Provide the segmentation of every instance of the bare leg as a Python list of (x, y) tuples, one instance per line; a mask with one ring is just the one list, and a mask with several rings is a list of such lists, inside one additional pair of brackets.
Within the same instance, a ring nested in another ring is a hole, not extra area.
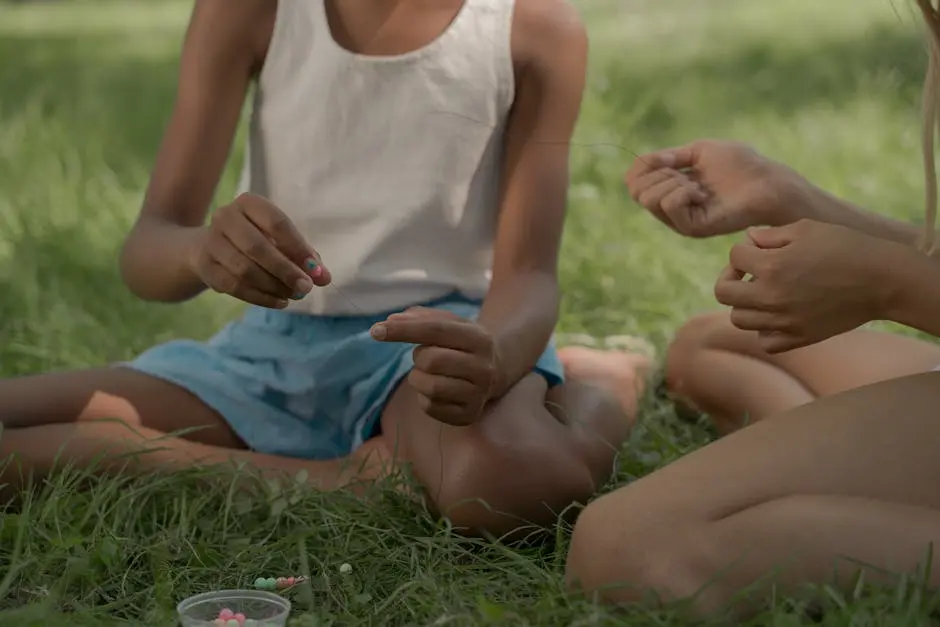
[(544, 377), (531, 373), (491, 407), (479, 422), (468, 427), (452, 427), (436, 421), (420, 411), (414, 391), (405, 384), (395, 392), (382, 417), (383, 432), (397, 459), (408, 464), (438, 512), (448, 517), (455, 526), (468, 533), (506, 534), (529, 525), (545, 525), (555, 521), (560, 514), (576, 502), (585, 502), (612, 474), (615, 455), (629, 433), (629, 420), (620, 403), (604, 390), (574, 379), (548, 392)]
[(189, 392), (173, 384), (128, 368), (112, 367), (29, 376), (0, 381), (0, 420), (6, 429), (105, 419), (114, 419), (135, 427), (142, 426), (165, 434), (188, 430), (182, 437), (193, 441), (225, 448), (242, 449), (246, 446), (218, 414)]
[(325, 489), (335, 488), (347, 469), (340, 461), (314, 461), (275, 456), (202, 444), (176, 437), (144, 427), (135, 427), (119, 421), (94, 420), (7, 430), (0, 437), (0, 459), (12, 458), (13, 462), (3, 477), (3, 482), (15, 486), (31, 477), (41, 477), (67, 466), (103, 472), (120, 472), (145, 473), (161, 471), (173, 472), (186, 468), (245, 463), (262, 474), (273, 476), (292, 476), (305, 469)]
[[(58, 466), (73, 464), (83, 467), (94, 465), (100, 471), (131, 470), (146, 472), (197, 466), (244, 462), (262, 473), (295, 473), (306, 469), (312, 483), (324, 489), (340, 487), (350, 482), (377, 477), (377, 470), (371, 462), (366, 469), (359, 464), (372, 452), (372, 463), (386, 457), (383, 440), (372, 442), (353, 460), (310, 461), (249, 452), (223, 419), (193, 395), (173, 384), (125, 368), (106, 368), (95, 370), (68, 372), (0, 381), (0, 420), (4, 427), (0, 440), (0, 459), (15, 458), (1, 480), (15, 488), (31, 476), (44, 476)], [(189, 429), (178, 438), (166, 434)]]
[[(611, 602), (640, 601), (650, 589), (665, 599), (686, 598), (705, 588), (693, 606), (701, 614), (709, 614), (737, 600), (739, 592), (757, 582), (756, 594), (767, 593), (772, 582), (781, 594), (791, 593), (799, 583), (829, 583), (838, 567), (837, 584), (846, 588), (860, 569), (865, 569), (869, 580), (890, 580), (890, 573), (908, 574), (924, 564), (930, 547), (940, 542), (940, 493), (933, 478), (940, 473), (940, 373), (928, 373), (882, 382), (812, 402), (724, 438), (640, 480), (590, 504), (576, 524), (568, 561), (568, 578), (573, 588), (581, 585)], [(940, 562), (932, 560), (929, 583), (940, 585)]]
[[(670, 391), (685, 408), (709, 414), (719, 432), (728, 433), (748, 424), (819, 398), (872, 383), (928, 371), (940, 364), (940, 346), (898, 335), (866, 331), (855, 331), (806, 348), (772, 356), (761, 350), (755, 333), (743, 331), (732, 326), (727, 312), (714, 312), (694, 317), (681, 328), (669, 349), (665, 360), (666, 382)], [(624, 368), (625, 353), (569, 348), (559, 352), (567, 367), (599, 373), (608, 371), (607, 379), (616, 380), (616, 373)]]
[[(618, 351), (605, 351), (576, 346), (570, 346), (559, 349), (559, 357), (565, 368), (565, 372), (578, 379), (587, 381), (613, 395), (632, 417), (635, 413), (635, 405), (652, 367), (651, 359), (640, 354)], [(637, 388), (637, 382), (641, 383), (641, 388)]]

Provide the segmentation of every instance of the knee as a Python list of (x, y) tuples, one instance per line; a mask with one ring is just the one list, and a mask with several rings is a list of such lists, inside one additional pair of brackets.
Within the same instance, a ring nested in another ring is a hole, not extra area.
[(667, 351), (664, 364), (666, 384), (671, 392), (681, 393), (684, 387), (684, 382), (695, 372), (695, 363), (700, 353), (714, 348), (713, 341), (718, 329), (727, 324), (728, 318), (726, 312), (710, 312), (694, 316), (684, 323), (677, 332)]
[(632, 503), (621, 490), (596, 500), (583, 511), (574, 528), (566, 565), (565, 582), (570, 592), (588, 596), (598, 602), (615, 605), (649, 604), (657, 606), (695, 598), (693, 612), (698, 613), (703, 609), (699, 604), (708, 601), (698, 593), (705, 590), (709, 582), (701, 557), (705, 552), (704, 527), (686, 522), (665, 523), (642, 503)]
[(586, 463), (570, 450), (549, 446), (528, 446), (526, 442), (502, 443), (474, 434), (448, 450), (448, 460), (436, 492), (429, 495), (437, 512), (448, 519), (457, 530), (470, 535), (490, 535), (498, 537), (533, 531), (551, 525), (574, 509), (573, 504), (587, 502), (596, 489), (592, 474)]

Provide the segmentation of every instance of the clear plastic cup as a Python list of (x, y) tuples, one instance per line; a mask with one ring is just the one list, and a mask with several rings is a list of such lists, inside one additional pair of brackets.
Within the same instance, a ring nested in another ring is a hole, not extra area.
[(224, 608), (236, 614), (241, 613), (247, 618), (245, 627), (286, 627), (292, 604), (285, 598), (270, 592), (251, 590), (222, 590), (196, 595), (186, 599), (178, 605), (177, 609), (182, 627), (214, 627), (220, 623), (216, 622)]

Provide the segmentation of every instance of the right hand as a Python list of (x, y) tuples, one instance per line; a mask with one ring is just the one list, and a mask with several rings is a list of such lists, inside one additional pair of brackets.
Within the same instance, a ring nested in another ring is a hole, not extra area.
[(783, 165), (767, 159), (745, 144), (730, 141), (700, 140), (687, 145), (639, 156), (625, 176), (625, 182), (635, 200), (671, 229), (683, 235), (698, 238), (734, 233), (753, 226), (778, 226), (813, 217), (810, 210), (812, 186), (797, 173)]
[(289, 299), (300, 299), (316, 286), (325, 286), (331, 282), (330, 273), (321, 263), (318, 253), (308, 245), (284, 212), (264, 198), (250, 194), (242, 194), (231, 203), (217, 210), (193, 252), (191, 263), (194, 271), (206, 286), (218, 292), (227, 294), (251, 304), (278, 309), (286, 307)]

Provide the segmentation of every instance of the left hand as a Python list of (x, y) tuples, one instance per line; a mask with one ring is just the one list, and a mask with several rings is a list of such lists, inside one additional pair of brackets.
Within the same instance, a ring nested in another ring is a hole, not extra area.
[(498, 373), (496, 345), (490, 333), (480, 325), (449, 312), (419, 307), (414, 307), (402, 313), (394, 314), (372, 327), (371, 336), (378, 341), (418, 344), (414, 351), (414, 366), (407, 381), (418, 394), (421, 409), (433, 418), (450, 425), (467, 426), (479, 419), (496, 386)]
[(769, 353), (780, 353), (819, 342), (880, 318), (886, 304), (882, 294), (883, 286), (891, 282), (882, 280), (878, 275), (892, 251), (887, 248), (901, 246), (845, 227), (807, 220), (803, 220), (787, 226), (748, 230), (749, 242), (733, 246), (730, 255), (730, 264), (721, 275), (715, 287), (715, 296), (719, 302), (732, 307), (731, 320), (736, 327), (758, 332), (761, 347)]

